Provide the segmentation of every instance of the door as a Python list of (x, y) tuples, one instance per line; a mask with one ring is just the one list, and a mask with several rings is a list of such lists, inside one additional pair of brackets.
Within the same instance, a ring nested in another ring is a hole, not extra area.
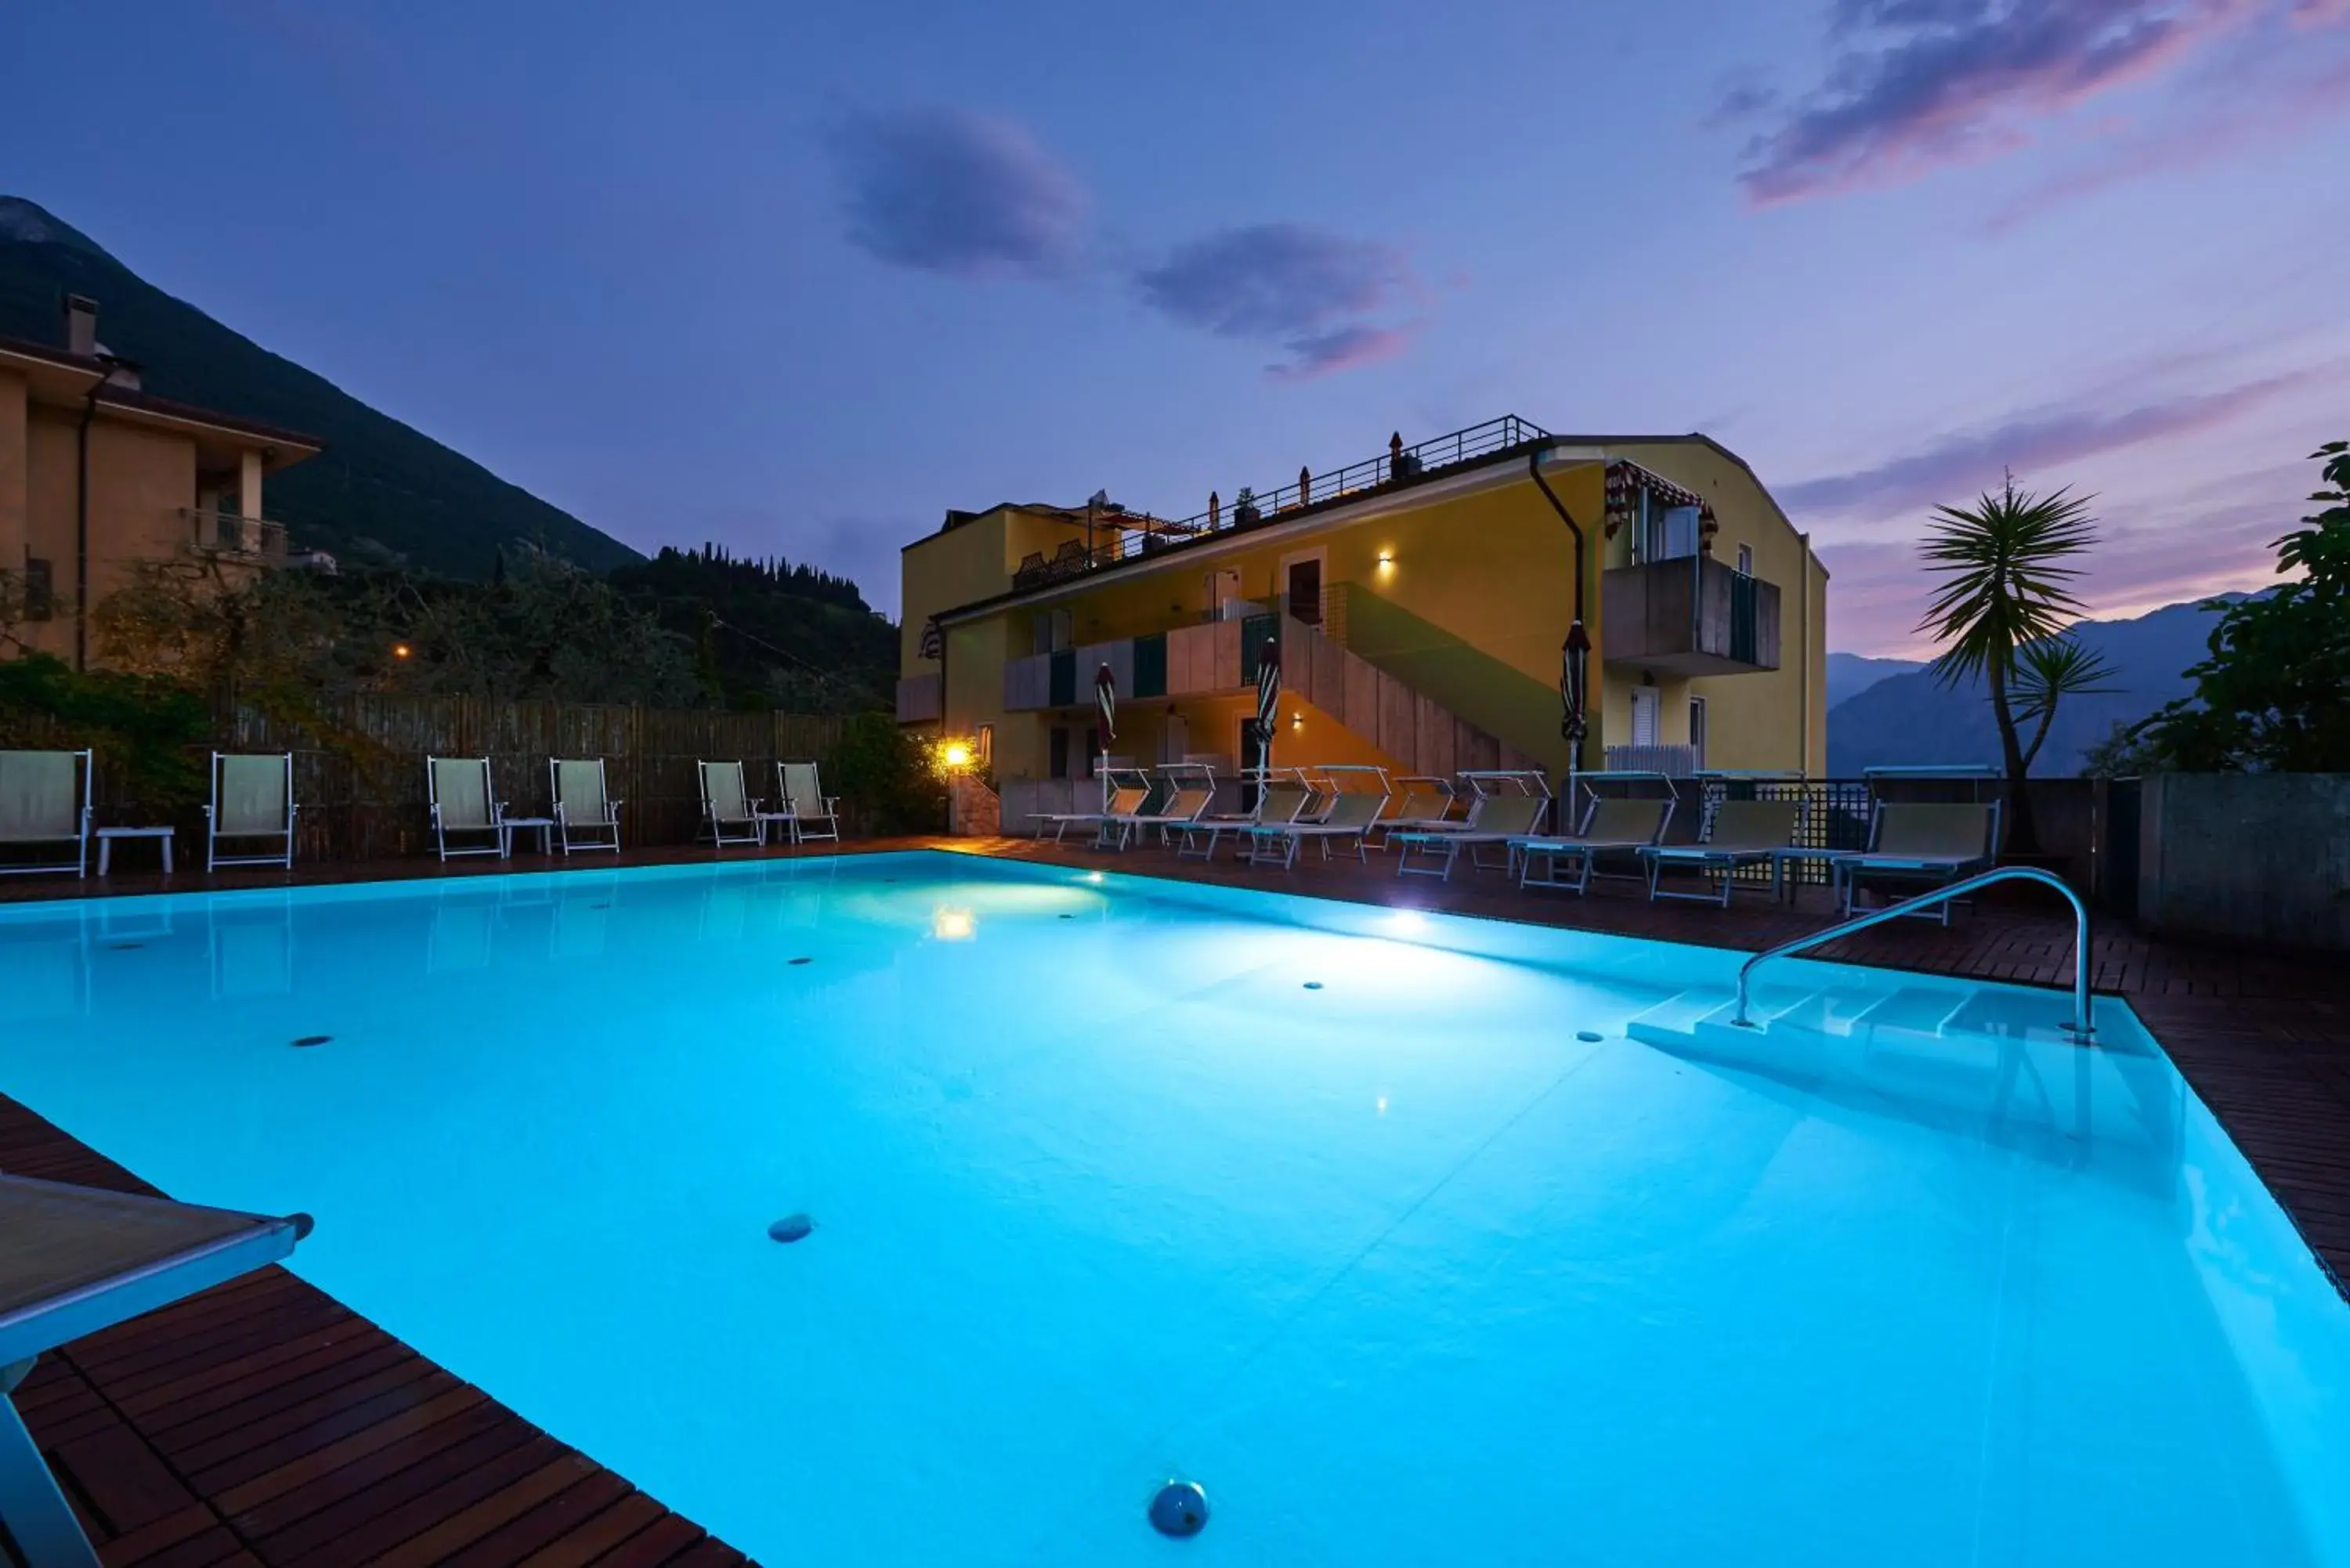
[(1660, 690), (1655, 687), (1644, 686), (1634, 688), (1631, 693), (1631, 744), (1638, 747), (1652, 747), (1658, 745), (1660, 728)]
[(1321, 626), (1324, 617), (1323, 575), (1326, 551), (1319, 548), (1309, 553), (1283, 558), (1281, 572), (1283, 608), (1292, 617), (1309, 626)]
[(1265, 764), (1267, 749), (1257, 734), (1253, 712), (1241, 719), (1239, 742), (1236, 753), (1241, 761), (1241, 811), (1252, 812), (1256, 805), (1261, 773)]
[(1702, 697), (1692, 697), (1690, 701), (1689, 722), (1690, 748), (1694, 770), (1703, 770), (1706, 766), (1706, 731), (1707, 700)]

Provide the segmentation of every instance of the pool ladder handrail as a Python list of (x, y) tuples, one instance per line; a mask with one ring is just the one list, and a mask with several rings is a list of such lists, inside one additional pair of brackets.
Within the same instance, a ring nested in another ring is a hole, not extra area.
[(2086, 1044), (2094, 1040), (2089, 978), (2090, 919), (2085, 904), (2074, 889), (2053, 873), (2035, 867), (2009, 867), (1994, 868), (1846, 920), (1826, 929), (1786, 941), (1746, 960), (1739, 971), (1733, 1026), (1755, 1028), (1749, 1017), (1751, 973), (1760, 964), (1842, 938), (1891, 919), (1922, 911), (2001, 880), (2022, 880), (2042, 883), (2062, 893), (2073, 909), (2076, 921), (2075, 971), (2074, 988), (2074, 1015), (2065, 1030), (2076, 1043)]

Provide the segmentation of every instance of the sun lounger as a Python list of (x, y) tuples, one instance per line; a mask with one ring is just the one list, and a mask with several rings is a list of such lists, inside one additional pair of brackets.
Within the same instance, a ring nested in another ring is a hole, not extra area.
[[(429, 801), (437, 850), (442, 861), (459, 856), (494, 855), (503, 858), (509, 853), (510, 844), (504, 823), (504, 804), (494, 797), (490, 758), (451, 758), (433, 756), (427, 758)], [(452, 835), (471, 837), (487, 836), (487, 844), (451, 846)]]
[[(1866, 852), (1837, 857), (1830, 865), (1842, 888), (1843, 915), (1853, 915), (1859, 881), (1866, 877), (1943, 884), (1991, 866), (1997, 857), (1999, 803), (1877, 803), (1872, 821), (1869, 848)], [(1929, 917), (1950, 923), (1950, 907), (1945, 901)]]
[[(1551, 800), (1547, 794), (1481, 794), (1473, 803), (1469, 815), (1461, 825), (1388, 833), (1387, 844), (1399, 847), (1398, 874), (1435, 875), (1447, 881), (1462, 848), (1469, 849), (1473, 868), (1506, 868), (1511, 862), (1513, 843), (1536, 833)], [(1504, 848), (1504, 859), (1498, 865), (1488, 864), (1483, 850), (1495, 845)], [(1414, 856), (1436, 862), (1432, 865), (1414, 865)]]
[(26, 863), (0, 859), (0, 873), (71, 872), (78, 877), (86, 876), (91, 825), (93, 753), (87, 751), (0, 751), (0, 856), (23, 849), (47, 851), (48, 857)]
[(1110, 768), (1101, 775), (1106, 786), (1103, 806), (1099, 811), (1060, 813), (1031, 813), (1031, 818), (1036, 822), (1035, 836), (1042, 839), (1048, 826), (1056, 843), (1061, 842), (1069, 826), (1087, 826), (1097, 828), (1097, 846), (1107, 847), (1118, 824), (1133, 818), (1140, 814), (1151, 793), (1149, 774), (1140, 769)]
[(1118, 833), (1117, 847), (1123, 849), (1128, 843), (1147, 836), (1152, 828), (1158, 829), (1163, 845), (1173, 834), (1203, 816), (1213, 800), (1213, 775), (1206, 766), (1198, 764), (1171, 764), (1161, 770), (1168, 787), (1167, 796), (1156, 811), (1139, 811), (1114, 819)]
[[(204, 806), (207, 832), (207, 871), (224, 866), (292, 865), (296, 806), (292, 795), (292, 754), (230, 754), (214, 752), (211, 763), (211, 802)], [(223, 839), (237, 839), (243, 847), (235, 855), (220, 852)]]
[(1384, 847), (1385, 838), (1399, 831), (1435, 830), (1459, 826), (1461, 820), (1452, 815), (1457, 794), (1450, 780), (1430, 775), (1399, 775), (1394, 781), (1394, 795), (1391, 807), (1378, 825), (1384, 834), (1379, 847)]
[(1326, 861), (1333, 845), (1352, 842), (1357, 859), (1367, 859), (1367, 836), (1378, 823), (1392, 796), (1384, 767), (1347, 764), (1326, 768), (1321, 783), (1328, 788), (1330, 804), (1326, 812), (1288, 822), (1253, 824), (1243, 829), (1247, 859), (1253, 864), (1276, 863), (1289, 869), (1307, 840), (1317, 842)]
[[(1675, 808), (1673, 800), (1607, 798), (1594, 800), (1578, 832), (1573, 835), (1524, 837), (1513, 845), (1513, 856), (1519, 868), (1521, 888), (1549, 887), (1586, 893), (1596, 857), (1604, 854), (1635, 855), (1658, 845)], [(1535, 875), (1537, 863), (1542, 867), (1542, 875)]]
[(312, 1226), (307, 1215), (273, 1218), (12, 1176), (0, 1178), (0, 1518), (22, 1559), (39, 1568), (97, 1568), (99, 1561), (9, 1397), (39, 1355), (285, 1258)]
[(810, 839), (838, 841), (837, 798), (823, 794), (816, 762), (778, 762), (778, 773), (783, 811), (788, 815), (791, 841), (795, 844)]
[(1178, 858), (1191, 857), (1211, 859), (1223, 836), (1229, 834), (1244, 846), (1251, 830), (1298, 821), (1313, 802), (1315, 793), (1301, 778), (1285, 782), (1266, 782), (1259, 788), (1255, 810), (1243, 817), (1201, 816), (1179, 828)]
[(696, 761), (703, 827), (714, 847), (740, 845), (764, 845), (766, 825), (760, 813), (760, 800), (748, 796), (742, 762)]
[[(1780, 889), (1781, 852), (1794, 846), (1802, 817), (1800, 801), (1724, 800), (1713, 806), (1698, 844), (1647, 846), (1638, 851), (1648, 870), (1649, 898), (1674, 898), (1717, 903), (1727, 909), (1738, 869), (1750, 864), (1773, 867), (1772, 892), (1775, 902)], [(1718, 878), (1718, 888), (1701, 892), (1669, 891), (1662, 887), (1662, 874), (1668, 867), (1695, 871), (1702, 878)]]
[(583, 759), (550, 759), (550, 787), (558, 843), (566, 857), (575, 849), (619, 851), (619, 800), (609, 797), (605, 762), (600, 758)]

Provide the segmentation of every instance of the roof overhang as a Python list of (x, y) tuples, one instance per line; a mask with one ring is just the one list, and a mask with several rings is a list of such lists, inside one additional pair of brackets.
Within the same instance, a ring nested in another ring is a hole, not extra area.
[[(325, 445), (317, 438), (117, 386), (98, 392), (97, 407), (108, 420), (191, 435), (205, 458), (232, 460), (240, 452), (260, 451), (268, 467), (282, 467), (317, 454)], [(31, 400), (47, 405), (78, 408), (110, 372), (106, 362), (9, 340), (0, 343), (0, 369), (25, 376)]]

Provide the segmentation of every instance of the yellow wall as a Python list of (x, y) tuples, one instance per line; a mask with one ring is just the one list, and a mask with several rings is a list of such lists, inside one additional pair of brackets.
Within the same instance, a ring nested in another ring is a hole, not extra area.
[[(1658, 673), (1664, 693), (1659, 740), (1670, 744), (1689, 743), (1688, 699), (1693, 695), (1707, 699), (1708, 766), (1729, 769), (1799, 769), (1815, 775), (1825, 772), (1825, 574), (1804, 536), (1794, 530), (1755, 477), (1740, 462), (1711, 445), (1697, 441), (1614, 445), (1609, 450), (1707, 499), (1719, 527), (1711, 539), (1713, 558), (1734, 566), (1741, 544), (1752, 547), (1754, 575), (1779, 588), (1781, 598), (1781, 665), (1777, 670), (1679, 679)], [(1619, 666), (1608, 670), (1607, 737), (1610, 743), (1628, 743), (1630, 701), (1625, 682), (1638, 683), (1639, 674)], [(1630, 530), (1625, 529), (1607, 545), (1610, 566), (1630, 564)]]
[[(1032, 652), (1032, 625), (1042, 611), (1066, 609), (1076, 645), (1194, 626), (1209, 616), (1214, 575), (1236, 570), (1239, 597), (1262, 602), (1280, 596), (1284, 559), (1320, 551), (1326, 588), (1371, 596), (1405, 615), (1385, 617), (1388, 626), (1424, 623), (1411, 649), (1386, 649), (1400, 679), (1512, 746), (1563, 771), (1567, 758), (1556, 728), (1555, 690), (1561, 641), (1573, 611), (1572, 535), (1519, 462), (1447, 479), (1263, 533), (1180, 550), (1153, 567), (1124, 570), (1070, 592), (1045, 591), (950, 632), (945, 724), (955, 732), (993, 723), (998, 776), (1044, 776), (1050, 715), (1002, 711), (1002, 663)], [(1604, 463), (1624, 456), (1707, 497), (1721, 526), (1712, 542), (1717, 557), (1733, 563), (1740, 542), (1753, 546), (1755, 573), (1782, 589), (1782, 670), (1689, 680), (1661, 674), (1660, 740), (1686, 743), (1690, 695), (1707, 697), (1710, 766), (1752, 768), (1825, 768), (1825, 573), (1743, 465), (1700, 441), (1616, 444), (1573, 465), (1548, 464), (1544, 477), (1587, 534), (1586, 621), (1594, 640), (1594, 725), (1583, 764), (1596, 765), (1603, 745), (1628, 741), (1630, 696), (1640, 671), (1606, 665), (1598, 573), (1628, 559), (1629, 537), (1604, 537)], [(916, 656), (926, 617), (1006, 592), (1020, 556), (1084, 533), (1063, 519), (1001, 509), (906, 551), (904, 671), (916, 675), (935, 667)], [(1276, 740), (1277, 761), (1392, 763), (1319, 711), (1308, 714), (1309, 755), (1295, 757)], [(1192, 752), (1231, 753), (1232, 727), (1248, 701), (1238, 694), (1191, 719)], [(1119, 753), (1154, 761), (1162, 721), (1139, 706), (1120, 736)], [(1382, 649), (1355, 648), (1375, 664)]]

